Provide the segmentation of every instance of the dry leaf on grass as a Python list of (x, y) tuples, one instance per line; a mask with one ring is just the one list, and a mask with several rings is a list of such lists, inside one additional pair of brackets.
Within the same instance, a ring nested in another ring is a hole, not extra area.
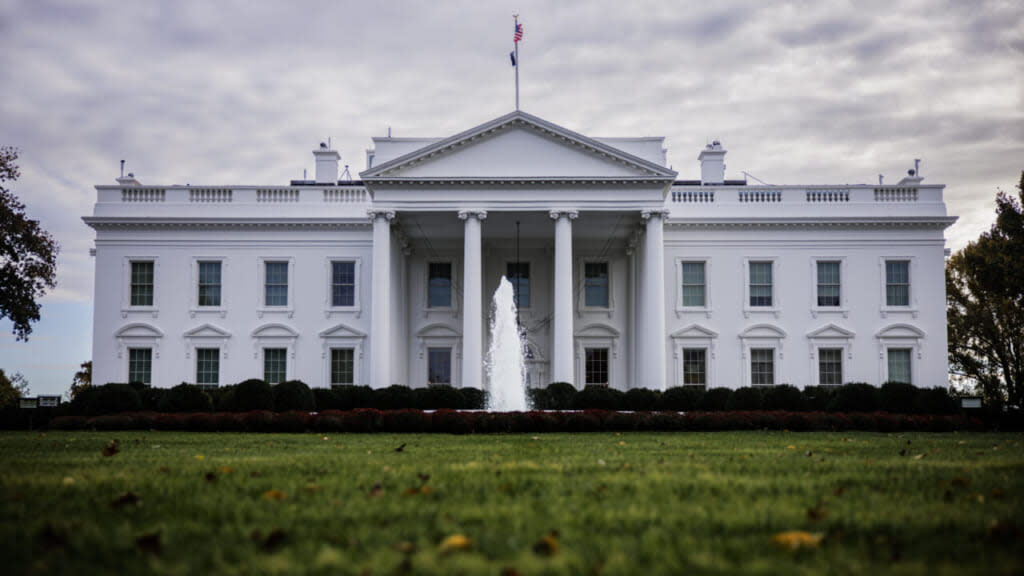
[(287, 498), (286, 494), (282, 491), (277, 489), (272, 489), (267, 491), (262, 494), (262, 499), (272, 501), (280, 501)]
[(803, 531), (788, 531), (775, 534), (772, 539), (775, 544), (787, 550), (793, 551), (805, 548), (817, 548), (824, 536), (822, 533), (811, 533)]
[(111, 457), (115, 455), (120, 452), (119, 443), (117, 439), (113, 439), (102, 449), (101, 453), (103, 457)]
[(533, 552), (538, 555), (550, 557), (557, 555), (559, 548), (559, 534), (557, 530), (552, 530), (533, 545)]
[(264, 538), (260, 530), (255, 530), (251, 533), (250, 537), (252, 541), (257, 543), (265, 550), (270, 551), (280, 546), (286, 539), (286, 533), (279, 528), (275, 528)]
[(471, 541), (465, 536), (461, 534), (453, 534), (442, 541), (439, 547), (439, 552), (442, 554), (447, 554), (459, 551), (464, 551), (470, 549), (472, 545)]
[(126, 506), (141, 506), (141, 500), (138, 494), (132, 491), (127, 491), (110, 503), (113, 508), (120, 508)]

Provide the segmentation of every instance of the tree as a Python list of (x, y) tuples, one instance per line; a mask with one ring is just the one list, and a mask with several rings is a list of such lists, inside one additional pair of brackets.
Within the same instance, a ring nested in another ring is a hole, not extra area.
[(19, 399), (30, 394), (29, 385), (27, 380), (19, 371), (9, 378), (4, 371), (0, 368), (0, 408), (4, 408), (8, 406), (17, 406)]
[(955, 374), (975, 380), (987, 401), (1018, 406), (1024, 405), (1024, 172), (1022, 172), (1017, 198), (1002, 191), (996, 195), (997, 218), (991, 229), (951, 257), (946, 268), (947, 316), (950, 365)]
[(74, 374), (73, 380), (70, 391), (70, 399), (74, 400), (77, 395), (87, 388), (91, 387), (92, 383), (91, 381), (92, 361), (88, 361), (80, 365), (81, 369)]
[(38, 302), (46, 292), (56, 286), (56, 258), (60, 247), (52, 236), (41, 228), (38, 221), (28, 219), (25, 214), (25, 206), (3, 184), (8, 181), (15, 181), (20, 175), (16, 162), (18, 155), (17, 149), (5, 146), (0, 148), (0, 318), (10, 318), (17, 340), (27, 340), (32, 328), (30, 324), (40, 319), (40, 306)]

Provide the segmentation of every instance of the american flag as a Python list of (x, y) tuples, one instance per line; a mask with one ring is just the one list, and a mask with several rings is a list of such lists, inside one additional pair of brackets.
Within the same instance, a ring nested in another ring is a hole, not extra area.
[(513, 41), (516, 43), (522, 40), (523, 34), (523, 28), (522, 24), (516, 23), (515, 26), (514, 37)]

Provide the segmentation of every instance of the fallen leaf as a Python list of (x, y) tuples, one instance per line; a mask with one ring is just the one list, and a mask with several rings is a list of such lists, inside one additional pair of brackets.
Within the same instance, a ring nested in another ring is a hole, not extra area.
[(368, 493), (368, 496), (375, 497), (379, 495), (382, 491), (382, 486), (380, 482), (378, 482), (373, 485)]
[(1003, 491), (999, 488), (994, 488), (991, 492), (990, 496), (994, 499), (1002, 499), (1003, 495), (1004, 495)]
[(812, 451), (808, 451), (805, 453), (805, 457), (811, 457), (813, 456), (813, 452)]
[(279, 501), (287, 498), (286, 494), (282, 491), (277, 489), (272, 489), (267, 491), (262, 494), (262, 499), (266, 500)]
[(775, 534), (772, 539), (775, 544), (790, 551), (794, 551), (803, 548), (816, 548), (820, 543), (823, 538), (823, 533), (811, 533), (803, 531), (788, 531)]
[(136, 538), (136, 547), (143, 553), (154, 555), (160, 555), (162, 551), (161, 535), (159, 531), (142, 535)]
[(626, 444), (625, 441), (619, 441), (618, 445), (623, 446)]
[(257, 543), (265, 550), (269, 551), (274, 549), (283, 544), (286, 539), (286, 533), (279, 528), (275, 528), (264, 538), (259, 530), (254, 530), (250, 536), (251, 540)]
[(75, 480), (73, 477), (67, 476), (63, 478), (62, 482), (63, 486), (67, 487), (72, 486), (75, 484)]
[(118, 508), (125, 506), (137, 506), (141, 505), (141, 500), (138, 494), (129, 490), (111, 502), (111, 507)]
[(207, 472), (204, 477), (207, 482), (212, 483), (216, 482), (217, 480), (217, 475), (213, 472)]
[(406, 495), (416, 495), (420, 494), (424, 495), (428, 495), (432, 493), (431, 487), (427, 485), (425, 485), (418, 487), (413, 487), (408, 489), (403, 493)]
[(431, 474), (417, 473), (417, 476), (421, 483), (422, 484), (424, 484), (428, 482), (431, 477)]
[(920, 454), (916, 455), (912, 458), (915, 460), (920, 460), (925, 457), (925, 454)]
[(195, 459), (200, 461), (204, 460), (205, 456), (201, 454), (198, 454), (194, 456)]
[(500, 572), (500, 576), (521, 576), (521, 574), (515, 567), (511, 566), (504, 566)]
[(806, 513), (808, 520), (817, 521), (826, 518), (828, 515), (828, 510), (823, 502), (819, 502), (815, 507), (806, 509)]
[(401, 445), (394, 449), (394, 452), (403, 452), (405, 447), (407, 444), (406, 443), (402, 443)]
[(906, 455), (906, 449), (901, 449), (898, 454), (901, 456), (901, 457)]
[(103, 457), (111, 457), (115, 455), (120, 452), (118, 439), (113, 439), (102, 449), (101, 453)]
[(454, 534), (445, 538), (441, 543), (439, 547), (439, 552), (442, 554), (447, 554), (458, 551), (462, 551), (470, 549), (472, 545), (471, 541), (465, 536), (461, 534)]
[(795, 450), (796, 448), (796, 446), (794, 445), (788, 445), (786, 448), (786, 449), (791, 450)]
[(317, 492), (321, 490), (321, 487), (315, 483), (311, 482), (305, 485), (303, 489), (308, 492)]
[(970, 483), (970, 479), (965, 477), (955, 477), (951, 482), (952, 486), (959, 487), (967, 487)]
[(550, 557), (557, 555), (559, 548), (559, 532), (552, 530), (533, 545), (533, 552), (538, 555)]
[(233, 472), (233, 469), (229, 466), (223, 466), (219, 468), (219, 471), (224, 474), (228, 474)]
[(846, 490), (846, 486), (842, 485), (838, 487), (833, 491), (834, 495), (838, 497), (843, 495)]
[(160, 472), (165, 474), (169, 472), (169, 470), (167, 466), (160, 466), (158, 470)]
[(602, 459), (598, 459), (597, 463), (598, 463), (599, 466), (605, 466), (606, 464), (606, 462)]
[(412, 542), (408, 541), (402, 541), (394, 545), (395, 550), (404, 554), (411, 554), (415, 553), (416, 549), (416, 545)]

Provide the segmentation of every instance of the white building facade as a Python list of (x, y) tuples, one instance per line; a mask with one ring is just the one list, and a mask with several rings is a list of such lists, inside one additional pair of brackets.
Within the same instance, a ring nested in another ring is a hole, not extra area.
[(503, 275), (515, 284), (527, 347), (528, 384), (537, 387), (553, 382), (661, 389), (685, 385), (727, 387), (905, 381), (921, 387), (947, 385), (943, 230), (956, 219), (947, 215), (941, 185), (926, 185), (914, 174), (895, 185), (759, 186), (724, 179), (724, 150), (717, 142), (700, 153), (701, 180), (683, 181), (667, 166), (663, 138), (589, 138), (518, 110), (449, 138), (375, 138), (359, 181), (338, 181), (339, 153), (324, 146), (314, 152), (317, 178), (284, 186), (150, 186), (128, 177), (111, 186), (98, 185), (94, 214), (84, 219), (97, 233), (92, 377), (97, 383), (139, 381), (166, 388), (185, 381), (212, 387), (260, 377), (271, 382), (299, 379), (316, 388), (336, 385), (485, 387), (490, 299)]

